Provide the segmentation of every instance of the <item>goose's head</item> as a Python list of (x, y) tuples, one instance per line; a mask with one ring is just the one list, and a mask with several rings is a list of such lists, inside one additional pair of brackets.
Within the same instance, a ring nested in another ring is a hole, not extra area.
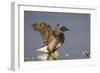
[(60, 29), (60, 31), (64, 32), (70, 30), (64, 26), (63, 25)]

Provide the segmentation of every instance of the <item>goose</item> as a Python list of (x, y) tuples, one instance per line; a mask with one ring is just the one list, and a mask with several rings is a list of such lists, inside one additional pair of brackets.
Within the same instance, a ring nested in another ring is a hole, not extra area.
[[(44, 47), (41, 48), (36, 51), (40, 51), (43, 52), (46, 56), (47, 59), (45, 60), (52, 60), (52, 59), (56, 60), (59, 56), (59, 55), (57, 51), (59, 47), (63, 44), (65, 39), (64, 34), (64, 32), (70, 30), (64, 26), (60, 27), (59, 23), (58, 25), (57, 23), (56, 28), (54, 28), (54, 31), (51, 27), (51, 26), (45, 23), (36, 23), (32, 24), (33, 29), (39, 32), (40, 32), (40, 33), (42, 37), (44, 45), (45, 43)], [(57, 57), (54, 56), (58, 55), (57, 56)]]

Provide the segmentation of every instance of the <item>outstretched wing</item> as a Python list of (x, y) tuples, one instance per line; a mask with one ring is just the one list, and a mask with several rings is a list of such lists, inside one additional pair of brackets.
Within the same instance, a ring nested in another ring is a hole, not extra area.
[(32, 24), (33, 29), (36, 31), (40, 32), (43, 42), (44, 46), (48, 44), (48, 42), (47, 42), (50, 35), (52, 31), (52, 30), (51, 26), (46, 23), (42, 22), (42, 23), (37, 22), (39, 23), (36, 23)]

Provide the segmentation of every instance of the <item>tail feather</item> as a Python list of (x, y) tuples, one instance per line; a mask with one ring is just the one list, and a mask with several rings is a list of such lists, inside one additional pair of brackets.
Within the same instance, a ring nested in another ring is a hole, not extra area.
[(44, 54), (36, 57), (38, 58), (38, 59), (43, 61), (47, 60), (48, 54)]
[(37, 56), (37, 59), (44, 61), (49, 60), (58, 60), (59, 58), (59, 54), (56, 50), (54, 53), (52, 53), (51, 57), (50, 55), (48, 60), (48, 54), (44, 54)]
[(36, 50), (44, 53), (47, 53), (48, 52), (47, 47), (48, 46), (44, 46), (44, 47), (38, 49)]

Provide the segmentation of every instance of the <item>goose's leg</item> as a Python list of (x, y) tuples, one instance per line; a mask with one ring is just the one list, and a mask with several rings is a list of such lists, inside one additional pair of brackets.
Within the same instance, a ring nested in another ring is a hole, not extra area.
[(58, 51), (54, 51), (56, 52), (49, 53), (47, 57), (47, 60), (56, 60), (60, 59)]
[(59, 54), (55, 49), (55, 51), (48, 49), (48, 53), (47, 60), (58, 60), (59, 58)]
[(47, 46), (48, 53), (47, 60), (50, 60), (52, 53), (52, 52)]

